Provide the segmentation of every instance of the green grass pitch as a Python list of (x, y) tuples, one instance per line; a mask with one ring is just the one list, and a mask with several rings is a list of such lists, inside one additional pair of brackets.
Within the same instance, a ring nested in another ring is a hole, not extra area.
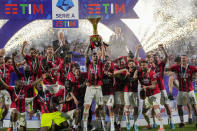
[[(165, 131), (197, 131), (197, 127), (196, 129), (195, 124), (191, 125), (187, 125), (183, 128), (179, 128), (177, 124), (175, 125), (176, 129), (175, 130), (171, 130), (169, 126), (167, 125), (165, 125)], [(154, 129), (149, 129), (151, 130), (144, 129), (144, 127), (139, 127), (139, 131), (157, 131), (159, 127), (158, 125), (158, 128)], [(27, 131), (37, 131), (37, 129), (27, 129)], [(0, 129), (0, 131), (7, 131), (7, 129), (3, 128), (5, 129)], [(123, 127), (122, 131), (126, 131), (125, 127), (124, 129)], [(130, 131), (135, 131), (133, 129)], [(99, 131), (103, 131), (101, 130), (96, 130)]]

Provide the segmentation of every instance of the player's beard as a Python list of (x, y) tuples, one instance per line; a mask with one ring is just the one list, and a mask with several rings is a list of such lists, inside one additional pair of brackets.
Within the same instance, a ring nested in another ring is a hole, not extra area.
[(50, 59), (51, 58), (53, 57), (53, 52), (48, 52), (47, 55)]
[(111, 66), (107, 63), (106, 65), (105, 63), (104, 70), (105, 71), (109, 71), (110, 67)]
[(31, 56), (32, 60), (35, 60), (35, 54), (32, 54)]
[(4, 69), (4, 63), (0, 63), (0, 69)]
[(29, 66), (25, 66), (25, 77), (28, 78), (31, 76), (31, 75), (30, 67)]
[(129, 70), (133, 71), (137, 69), (136, 68), (135, 66), (131, 66), (130, 68), (129, 66)]
[(183, 61), (182, 64), (184, 66), (188, 65), (187, 64), (187, 61)]

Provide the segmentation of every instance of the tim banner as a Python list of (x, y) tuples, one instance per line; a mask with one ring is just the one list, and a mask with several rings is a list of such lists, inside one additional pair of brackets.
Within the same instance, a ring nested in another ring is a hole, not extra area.
[(79, 17), (79, 7), (78, 0), (53, 0), (52, 3), (52, 11), (53, 27), (56, 28), (78, 28), (79, 24), (78, 25)]
[[(139, 0), (0, 0), (0, 20), (8, 20), (0, 29), (0, 42), (1, 40), (0, 48), (3, 48), (12, 37), (17, 32), (27, 25), (34, 21), (39, 20), (51, 20), (52, 22), (51, 27), (58, 28), (78, 28), (80, 25), (80, 20), (85, 19), (91, 16), (102, 16), (100, 23), (106, 26), (114, 32), (116, 27), (121, 29), (121, 35), (125, 37), (123, 43), (126, 43), (128, 48), (135, 53), (135, 49), (136, 45), (140, 44), (139, 40), (136, 37), (132, 31), (121, 19), (138, 19), (137, 15), (133, 9), (138, 1)], [(145, 57), (145, 53), (142, 49), (139, 53), (139, 57)], [(122, 51), (125, 52), (127, 51)]]

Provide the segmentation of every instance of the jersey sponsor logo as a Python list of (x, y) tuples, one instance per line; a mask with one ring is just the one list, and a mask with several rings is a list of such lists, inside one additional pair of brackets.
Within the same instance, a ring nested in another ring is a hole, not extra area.
[(148, 79), (144, 79), (143, 82), (145, 84), (149, 84), (150, 82), (150, 80)]

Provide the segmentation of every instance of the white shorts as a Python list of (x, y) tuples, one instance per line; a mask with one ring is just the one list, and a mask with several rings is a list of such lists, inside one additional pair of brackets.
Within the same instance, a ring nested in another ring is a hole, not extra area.
[[(18, 127), (19, 127), (21, 126), (26, 127), (26, 119), (25, 112), (21, 113), (17, 111), (17, 119)], [(13, 112), (11, 111), (16, 110), (16, 108), (10, 108), (10, 112)]]
[(74, 114), (75, 110), (75, 109), (72, 110), (67, 112), (63, 112), (62, 115), (64, 117), (68, 120), (71, 119), (73, 119)]
[(187, 105), (188, 103), (192, 105), (197, 104), (197, 101), (196, 100), (194, 91), (187, 92), (179, 91), (177, 97), (177, 105)]
[(56, 84), (52, 85), (47, 85), (43, 84), (43, 91), (45, 92), (47, 90), (51, 92), (49, 93), (54, 93), (58, 92), (59, 88), (58, 87)]
[(25, 112), (23, 113), (19, 113), (18, 111), (18, 120), (17, 121), (19, 126), (27, 127), (26, 126), (26, 121)]
[(101, 86), (87, 86), (84, 100), (84, 104), (85, 104), (91, 105), (93, 98), (95, 102), (97, 105), (103, 105), (103, 96)]
[(103, 96), (104, 105), (105, 104), (107, 105), (105, 106), (109, 106), (113, 107), (114, 103), (114, 95), (105, 95), (107, 96)]
[(161, 105), (169, 105), (170, 103), (170, 102), (168, 98), (166, 90), (161, 90), (161, 100), (160, 101)]
[(9, 111), (10, 113), (14, 110), (18, 111), (17, 110), (16, 108), (11, 108), (10, 106)]
[(160, 105), (161, 93), (157, 93), (159, 94), (156, 94), (152, 96), (146, 97), (146, 99), (145, 99), (143, 104), (143, 108), (149, 109), (156, 105)]
[(138, 107), (139, 106), (139, 102), (138, 93), (136, 92), (124, 92), (124, 101), (126, 106)]
[(115, 96), (114, 97), (116, 106), (117, 105), (124, 105), (124, 92), (122, 91), (118, 91), (116, 93), (115, 91)]
[(4, 101), (6, 105), (10, 105), (11, 103), (11, 99), (9, 94), (7, 90), (0, 90), (0, 102), (3, 102)]

